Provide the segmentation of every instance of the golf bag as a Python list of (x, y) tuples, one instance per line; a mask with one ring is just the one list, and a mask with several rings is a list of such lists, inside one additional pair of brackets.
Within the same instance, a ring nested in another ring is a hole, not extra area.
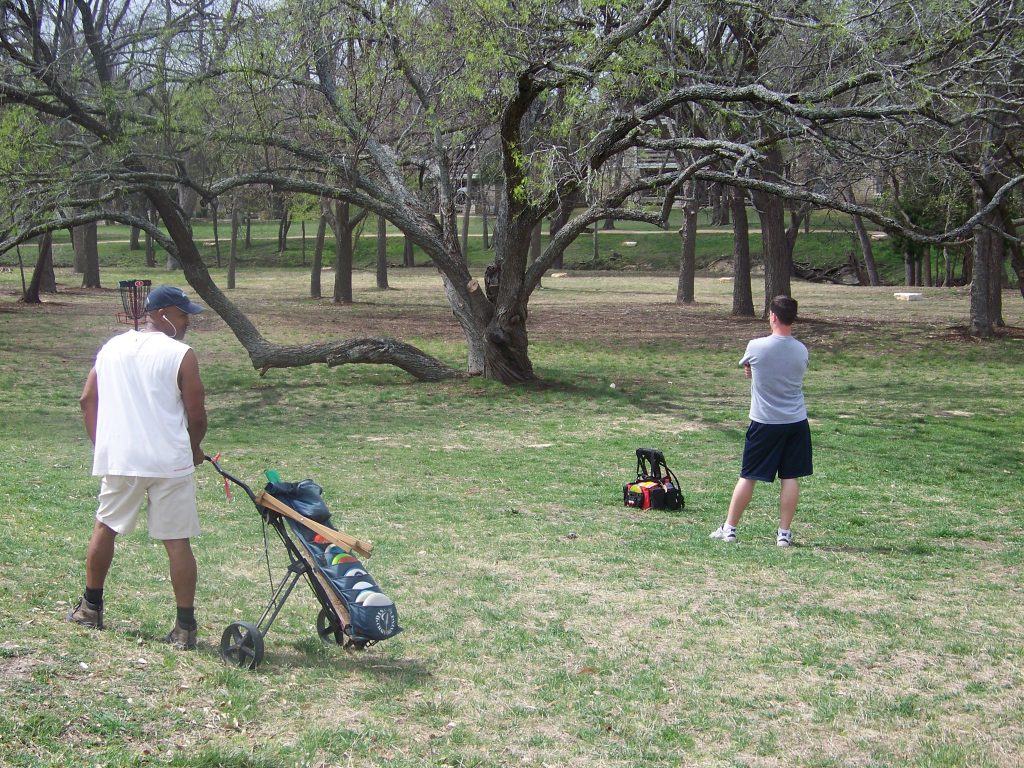
[(637, 448), (636, 453), (637, 459), (636, 480), (623, 486), (623, 498), (625, 506), (640, 509), (656, 509), (679, 510), (685, 508), (685, 501), (680, 489), (678, 479), (668, 467), (662, 452), (653, 449)]
[[(386, 597), (377, 583), (367, 571), (365, 565), (350, 552), (330, 542), (293, 520), (288, 520), (288, 526), (307, 551), (313, 564), (348, 612), (351, 624), (343, 630), (358, 642), (385, 640), (401, 632), (396, 608), (392, 600)], [(297, 483), (271, 482), (266, 487), (266, 491), (305, 517), (330, 527), (330, 512), (321, 495), (322, 488), (309, 479)]]

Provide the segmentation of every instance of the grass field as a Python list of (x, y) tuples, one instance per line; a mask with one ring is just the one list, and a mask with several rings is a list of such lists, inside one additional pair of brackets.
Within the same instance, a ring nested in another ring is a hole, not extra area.
[[(322, 484), (337, 527), (376, 543), (368, 568), (397, 603), (404, 633), (358, 654), (320, 643), (314, 630), (318, 604), (301, 583), (266, 638), (266, 660), (255, 672), (227, 668), (217, 654), (220, 633), (230, 621), (256, 621), (269, 600), (268, 567), (277, 581), (288, 561), (278, 540), (266, 552), (258, 515), (246, 498), (225, 499), (219, 478), (207, 467), (198, 473), (203, 536), (198, 539), (200, 648), (195, 653), (174, 652), (158, 641), (174, 618), (164, 550), (138, 531), (121, 541), (107, 587), (107, 631), (93, 632), (62, 621), (80, 593), (96, 490), (76, 400), (96, 350), (117, 327), (117, 292), (65, 289), (38, 308), (16, 304), (19, 276), (0, 273), (0, 397), (4, 439), (0, 529), (0, 766), (185, 766), (256, 768), (347, 766), (741, 766), (975, 768), (1019, 766), (1024, 746), (1024, 532), (1020, 496), (1024, 447), (1019, 391), (1024, 351), (1024, 303), (1007, 291), (1004, 312), (1013, 331), (984, 344), (964, 338), (967, 290), (924, 289), (924, 302), (895, 302), (891, 290), (794, 284), (803, 319), (795, 328), (813, 355), (806, 386), (815, 443), (815, 475), (805, 482), (791, 551), (774, 547), (775, 488), (760, 486), (733, 548), (706, 538), (722, 520), (738, 467), (750, 392), (736, 363), (748, 338), (766, 332), (763, 322), (729, 319), (730, 286), (716, 278), (698, 279), (696, 306), (676, 306), (674, 277), (575, 274), (546, 281), (530, 306), (531, 348), (540, 383), (513, 389), (477, 379), (428, 386), (386, 367), (310, 368), (257, 375), (220, 319), (203, 316), (188, 338), (201, 359), (211, 422), (206, 448), (239, 477), (258, 482), (265, 467)], [(458, 366), (465, 347), (432, 270), (394, 270), (391, 292), (376, 291), (371, 273), (356, 274), (356, 305), (306, 300), (307, 272), (298, 269), (244, 270), (232, 295), (274, 342), (393, 333)], [(620, 497), (640, 446), (661, 448), (683, 485), (687, 507), (680, 513), (627, 511)], [(103, 284), (140, 273), (108, 267)], [(181, 283), (181, 274), (153, 273), (154, 280)], [(78, 282), (62, 269), (61, 286)]]

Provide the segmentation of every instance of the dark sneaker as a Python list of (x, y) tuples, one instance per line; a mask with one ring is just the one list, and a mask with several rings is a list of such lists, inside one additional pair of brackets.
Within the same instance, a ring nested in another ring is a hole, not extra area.
[(103, 629), (103, 608), (88, 601), (83, 596), (76, 607), (67, 615), (66, 620), (75, 623), (88, 627), (98, 629)]
[(178, 650), (194, 650), (197, 646), (197, 628), (189, 630), (184, 628), (176, 622), (169, 634), (163, 640)]

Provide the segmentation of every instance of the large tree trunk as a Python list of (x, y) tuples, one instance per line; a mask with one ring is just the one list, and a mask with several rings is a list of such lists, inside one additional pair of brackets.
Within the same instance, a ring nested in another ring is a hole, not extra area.
[[(40, 275), (38, 279), (40, 292), (53, 294), (57, 293), (57, 287), (53, 262), (53, 234), (49, 232), (42, 236), (39, 242), (39, 258), (37, 265), (41, 264)], [(35, 275), (32, 280), (36, 280)]]
[(466, 197), (462, 214), (461, 231), (461, 251), (468, 263), (469, 235), (470, 212), (472, 207), (471, 191), (472, 187), (471, 180), (467, 180)]
[(41, 303), (40, 293), (44, 292), (55, 293), (56, 287), (52, 259), (52, 233), (48, 232), (41, 236), (38, 242), (38, 253), (35, 267), (23, 300), (26, 303), (36, 304)]
[[(182, 212), (183, 222), (191, 232), (191, 222), (195, 215), (199, 200), (198, 192), (187, 185), (176, 184), (177, 191), (178, 205)], [(172, 253), (168, 252), (166, 256), (165, 270), (170, 271), (175, 271), (183, 267)]]
[(855, 229), (860, 247), (864, 266), (867, 273), (869, 285), (878, 287), (881, 283), (876, 263), (873, 252), (873, 246), (870, 235), (860, 216), (853, 216), (853, 225)]
[(327, 215), (322, 213), (319, 220), (310, 275), (310, 297), (314, 299), (320, 299), (322, 295), (321, 279), (325, 238), (328, 224), (328, 219)]
[(212, 213), (212, 221), (216, 262), (218, 269), (221, 265), (221, 251), (219, 239), (219, 202), (215, 199), (210, 201), (210, 205)]
[[(994, 327), (1003, 324), (1001, 308), (1001, 294), (1004, 256), (1003, 236), (1004, 226), (1001, 210), (997, 207), (983, 218), (975, 229), (974, 244), (973, 280), (971, 284), (970, 331), (973, 336), (988, 337), (994, 334)], [(974, 190), (975, 211), (981, 211), (991, 202), (1000, 186), (1006, 181), (1001, 160), (1006, 154), (1006, 132), (1001, 122), (1002, 116), (998, 110), (993, 110), (993, 119), (984, 124), (984, 136), (986, 143), (982, 148)], [(990, 107), (992, 99), (984, 98), (981, 103)]]
[(413, 243), (410, 237), (406, 235), (403, 239), (404, 240), (403, 249), (403, 267), (415, 267), (415, 256), (413, 247)]
[[(791, 296), (792, 252), (788, 246), (785, 218), (785, 205), (782, 199), (774, 195), (755, 190), (751, 195), (761, 223), (765, 286), (763, 310), (763, 317), (767, 317), (771, 301), (775, 296), (782, 295)], [(781, 150), (774, 148), (767, 151), (764, 173), (768, 178), (782, 175), (783, 169)]]
[[(615, 188), (623, 182), (623, 160), (624, 156), (621, 154), (615, 156), (614, 164), (611, 173), (611, 188)], [(602, 229), (615, 229), (615, 219), (609, 215), (601, 226)]]
[(98, 249), (97, 222), (91, 222), (74, 228), (73, 235), (73, 243), (75, 250), (75, 258), (76, 266), (81, 258), (83, 278), (82, 288), (101, 288), (100, 277)]
[(86, 270), (86, 263), (87, 259), (86, 250), (86, 233), (83, 226), (70, 228), (70, 230), (73, 258), (72, 263), (73, 271), (77, 274), (84, 274)]
[(724, 226), (730, 224), (730, 212), (735, 213), (735, 207), (733, 203), (734, 196), (729, 188), (717, 183), (711, 185), (709, 189), (709, 193), (711, 212), (711, 224), (715, 226)]
[(286, 205), (281, 214), (279, 222), (277, 242), (278, 242), (278, 253), (284, 253), (288, 247), (288, 235), (292, 221), (291, 210)]
[[(145, 254), (145, 263), (147, 268), (156, 268), (156, 243), (147, 229), (144, 236)], [(148, 200), (143, 199), (143, 209), (146, 220), (155, 224), (159, 220), (157, 214)]]
[(527, 313), (528, 296), (525, 292), (524, 280), (534, 228), (540, 223), (541, 217), (529, 215), (525, 205), (517, 201), (506, 185), (500, 196), (495, 239), (496, 262), (501, 265), (501, 278), (493, 314), (488, 323), (484, 335), (484, 377), (507, 383), (526, 382), (535, 378), (528, 352)]
[[(996, 208), (984, 217), (975, 229), (974, 240), (973, 278), (971, 284), (970, 321), (970, 331), (973, 336), (986, 337), (993, 335), (995, 327), (1003, 324), (1001, 309), (1002, 276), (1004, 256), (1004, 242), (1002, 234), (1004, 226), (1000, 209)], [(975, 210), (981, 210), (991, 202), (994, 190), (999, 187), (999, 180), (992, 172), (980, 179), (975, 190)]]
[(230, 238), (227, 281), (227, 289), (234, 289), (236, 286), (236, 276), (239, 232), (241, 223), (239, 212), (236, 205), (232, 205), (231, 216)]
[(489, 216), (488, 185), (481, 182), (480, 189), (480, 203), (482, 242), (482, 246), (485, 251), (490, 250), (491, 246), (489, 231)]
[(973, 242), (964, 248), (964, 259), (961, 280), (961, 285), (971, 285), (973, 280), (974, 258), (974, 247)]
[(528, 265), (534, 264), (541, 255), (542, 231), (542, 223), (538, 221), (531, 231), (529, 252), (528, 257)]
[[(148, 218), (148, 213), (149, 209), (145, 200), (138, 195), (132, 195), (130, 199), (130, 211), (141, 218)], [(141, 240), (141, 228), (133, 225), (130, 229), (130, 251), (137, 251), (142, 249)]]
[(190, 186), (182, 184), (177, 184), (178, 203), (184, 214), (186, 222), (191, 222), (195, 215), (199, 204), (199, 193)]
[(387, 223), (385, 218), (377, 215), (377, 242), (376, 265), (376, 285), (379, 290), (385, 290), (389, 289), (388, 276), (387, 237)]
[[(570, 218), (573, 212), (573, 206), (564, 201), (555, 211), (550, 219), (549, 228), (549, 241), (554, 239), (557, 234)], [(564, 252), (559, 252), (551, 266), (556, 269), (562, 269), (564, 264)]]
[(800, 230), (802, 224), (809, 224), (812, 207), (808, 204), (803, 204), (797, 208), (790, 210), (790, 223), (786, 233), (786, 237), (787, 247), (790, 255), (793, 253)]
[(990, 259), (988, 288), (989, 292), (989, 314), (995, 327), (1005, 327), (1005, 323), (1002, 313), (1002, 290), (1005, 277), (1005, 241), (1001, 234), (1003, 227), (1002, 218), (997, 209), (993, 216), (993, 222), (999, 227), (991, 233), (990, 248)]
[(737, 188), (731, 190), (729, 195), (733, 226), (734, 243), (733, 250), (733, 289), (732, 316), (754, 317), (755, 313), (752, 295), (750, 250), (749, 241), (749, 225), (746, 207), (746, 195), (743, 189)]
[(970, 319), (970, 335), (984, 338), (992, 336), (996, 322), (994, 309), (991, 305), (992, 294), (990, 282), (999, 278), (992, 271), (992, 261), (993, 241), (996, 235), (983, 224), (975, 229), (974, 244), (973, 279), (971, 284)]
[[(851, 219), (859, 244), (864, 265), (867, 272), (869, 284), (873, 286), (881, 285), (873, 251), (873, 246), (870, 235), (860, 216), (853, 215)], [(853, 205), (856, 201), (852, 190), (848, 187), (844, 191), (845, 200)]]
[(681, 238), (680, 267), (677, 286), (676, 302), (682, 304), (691, 304), (695, 302), (695, 264), (697, 219), (699, 210), (695, 187), (691, 183), (688, 197), (683, 204), (683, 223), (678, 232)]
[(352, 275), (353, 257), (352, 229), (349, 219), (349, 204), (344, 202), (337, 202), (335, 208), (335, 278), (333, 298), (334, 303), (341, 304), (351, 304), (353, 300)]

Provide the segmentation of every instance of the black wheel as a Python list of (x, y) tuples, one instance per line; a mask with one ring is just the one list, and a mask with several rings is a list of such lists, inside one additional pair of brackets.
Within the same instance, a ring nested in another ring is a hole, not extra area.
[(257, 627), (247, 622), (236, 622), (229, 625), (223, 632), (220, 645), (220, 654), (226, 664), (245, 669), (254, 669), (262, 662), (264, 654), (264, 642), (262, 634)]
[(330, 643), (343, 644), (345, 636), (343, 631), (334, 612), (323, 607), (317, 617), (317, 633), (323, 643)]

